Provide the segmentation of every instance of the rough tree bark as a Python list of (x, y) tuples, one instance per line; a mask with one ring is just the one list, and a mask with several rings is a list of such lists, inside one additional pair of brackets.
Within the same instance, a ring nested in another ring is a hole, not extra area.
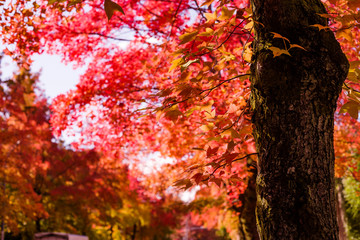
[[(255, 39), (253, 46), (252, 73), (251, 80), (252, 84), (251, 101), (253, 112), (254, 136), (259, 155), (257, 185), (257, 217), (258, 229), (261, 239), (288, 240), (307, 240), (338, 239), (338, 228), (336, 216), (334, 184), (333, 116), (336, 109), (336, 103), (348, 70), (349, 64), (332, 32), (310, 26), (315, 24), (326, 25), (328, 20), (318, 15), (327, 12), (320, 0), (251, 0), (254, 21)], [(289, 49), (289, 44), (286, 40), (275, 38), (272, 32), (277, 33), (289, 39), (291, 44), (297, 44), (306, 49), (294, 48), (289, 50), (291, 56), (283, 55), (275, 57), (269, 48), (273, 46), (282, 49)]]
[(246, 183), (247, 187), (244, 193), (240, 195), (239, 199), (242, 203), (241, 207), (234, 209), (240, 214), (239, 219), (240, 224), (239, 225), (240, 240), (259, 240), (259, 236), (257, 231), (255, 214), (256, 204), (256, 181), (257, 169), (253, 167), (254, 161), (248, 158), (248, 171), (249, 175)]

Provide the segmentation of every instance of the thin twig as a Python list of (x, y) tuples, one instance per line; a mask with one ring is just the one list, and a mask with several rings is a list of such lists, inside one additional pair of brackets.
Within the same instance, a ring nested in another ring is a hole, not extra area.
[(202, 56), (208, 54), (209, 54), (215, 50), (219, 49), (225, 42), (227, 42), (235, 31), (245, 20), (243, 20), (243, 21), (239, 23), (239, 24), (235, 26), (233, 30), (232, 30), (224, 41), (215, 48), (210, 51), (200, 54), (194, 55), (195, 56)]
[(203, 19), (207, 19), (206, 18), (203, 13), (203, 11), (200, 7), (197, 1), (198, 0), (194, 0), (195, 4), (196, 4), (197, 8), (199, 11)]
[[(204, 181), (205, 181), (209, 180), (211, 176), (214, 176), (215, 172), (222, 167), (226, 166), (227, 164), (228, 163), (223, 163), (225, 164), (222, 164), (216, 167), (211, 174), (210, 174), (208, 178), (201, 180)], [(240, 158), (239, 158), (232, 160), (232, 162), (239, 161), (243, 159), (247, 158), (254, 155), (258, 155), (258, 153), (252, 153), (248, 154)]]
[(213, 87), (212, 87), (208, 89), (203, 90), (199, 93), (201, 94), (205, 92), (209, 91), (209, 93), (206, 95), (208, 96), (210, 92), (224, 84), (224, 83), (229, 82), (237, 78), (245, 76), (250, 76), (250, 74), (241, 74), (239, 75), (238, 75), (229, 79), (225, 80), (224, 80), (218, 84)]

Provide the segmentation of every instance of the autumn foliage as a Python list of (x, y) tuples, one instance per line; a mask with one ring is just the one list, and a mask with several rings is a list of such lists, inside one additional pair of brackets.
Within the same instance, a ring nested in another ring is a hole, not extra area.
[[(75, 89), (54, 99), (49, 110), (45, 100), (34, 92), (36, 78), (23, 66), (13, 80), (2, 81), (2, 89), (1, 178), (5, 185), (1, 201), (7, 227), (13, 232), (21, 230), (20, 219), (29, 219), (40, 222), (30, 231), (51, 230), (71, 231), (115, 238), (125, 232), (129, 236), (138, 231), (147, 236), (151, 236), (154, 225), (164, 227), (163, 232), (180, 227), (178, 218), (212, 229), (227, 228), (227, 232), (233, 234), (237, 226), (219, 224), (223, 219), (230, 222), (237, 218), (236, 211), (243, 203), (239, 201), (256, 166), (256, 154), (251, 126), (249, 68), (252, 56), (253, 20), (249, 2), (245, 0), (168, 1), (108, 0), (63, 0), (33, 1), (15, 0), (6, 4), (2, 1), (4, 13), (0, 21), (3, 42), (6, 46), (4, 52), (19, 61), (36, 53), (60, 54), (65, 62), (88, 66)], [(333, 31), (350, 61), (350, 70), (339, 101), (335, 127), (336, 173), (338, 178), (350, 176), (360, 182), (358, 126), (358, 113), (360, 106), (359, 12), (360, 2), (355, 0), (329, 0), (324, 2), (330, 14), (321, 16), (329, 20), (331, 26), (310, 25), (320, 31)], [(298, 46), (276, 32), (271, 35), (283, 42), (283, 48), (268, 46), (274, 58), (284, 54), (291, 56), (294, 50), (307, 51), (305, 46)], [(192, 189), (199, 185), (201, 189), (192, 206), (184, 206), (177, 198), (174, 189)], [(162, 159), (151, 164), (157, 166), (163, 159), (171, 159), (171, 164), (162, 165), (166, 175), (157, 170), (150, 176), (141, 171), (145, 161), (150, 161), (154, 153)], [(70, 149), (53, 140), (52, 132), (57, 138), (61, 135), (76, 135), (77, 140)], [(222, 220), (216, 215), (220, 208), (222, 212)], [(60, 215), (67, 221), (59, 223)], [(56, 208), (64, 208), (61, 213)], [(208, 200), (203, 195), (211, 196)]]

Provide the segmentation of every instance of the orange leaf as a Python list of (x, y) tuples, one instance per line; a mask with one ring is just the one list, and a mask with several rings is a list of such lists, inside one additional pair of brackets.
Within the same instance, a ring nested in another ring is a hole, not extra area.
[(358, 112), (360, 108), (360, 106), (357, 102), (353, 101), (348, 101), (350, 102), (345, 103), (341, 108), (339, 112), (340, 114), (343, 113), (349, 113), (350, 116), (355, 119), (358, 119)]
[(290, 40), (285, 37), (283, 37), (283, 36), (279, 34), (274, 32), (269, 32), (272, 33), (274, 35), (273, 38), (279, 38), (287, 41), (290, 42)]
[(270, 47), (269, 50), (271, 50), (274, 56), (274, 58), (279, 56), (283, 54), (291, 56), (289, 52), (287, 50), (278, 48), (276, 47)]
[(331, 29), (327, 26), (325, 26), (318, 24), (313, 24), (315, 25), (311, 25), (309, 26), (316, 27), (320, 30), (319, 31), (323, 30), (327, 30)]
[(123, 14), (125, 14), (122, 8), (121, 7), (121, 6), (114, 2), (110, 0), (105, 0), (104, 2), (104, 6), (105, 12), (108, 18), (109, 21), (113, 15), (115, 11), (119, 11)]

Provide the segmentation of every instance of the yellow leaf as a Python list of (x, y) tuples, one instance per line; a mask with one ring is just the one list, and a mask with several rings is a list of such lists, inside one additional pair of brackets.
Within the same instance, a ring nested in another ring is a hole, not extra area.
[(34, 105), (34, 101), (36, 96), (34, 95), (36, 94), (32, 93), (28, 94), (24, 93), (23, 96), (25, 102), (25, 106), (28, 107), (30, 107)]
[(200, 59), (193, 59), (195, 60), (191, 60), (182, 65), (181, 66), (181, 71), (185, 70), (187, 68), (192, 64), (195, 63), (199, 63), (200, 61)]
[(214, 31), (214, 30), (210, 28), (206, 28), (205, 32), (200, 33), (198, 36), (209, 36), (213, 35)]
[(223, 58), (225, 59), (220, 60), (215, 66), (214, 69), (217, 71), (219, 71), (223, 69), (227, 66), (227, 59)]
[(196, 109), (197, 108), (192, 108), (188, 110), (183, 114), (186, 116), (187, 117), (191, 116)]
[(179, 58), (177, 59), (176, 59), (172, 61), (172, 65), (169, 69), (169, 73), (171, 71), (180, 65), (183, 64), (184, 60), (183, 58)]
[(348, 89), (347, 91), (348, 91), (349, 100), (350, 99), (354, 101), (358, 104), (360, 104), (360, 99), (359, 101), (360, 93), (352, 89)]
[(358, 82), (358, 78), (356, 73), (354, 72), (356, 71), (352, 71), (350, 70), (348, 74), (347, 79), (352, 82)]
[(350, 15), (341, 15), (335, 19), (337, 20), (335, 21), (341, 22), (343, 28), (344, 27), (348, 27), (349, 23), (356, 21), (356, 20), (358, 16), (353, 14), (348, 14)]
[(244, 62), (245, 61), (249, 63), (251, 63), (251, 61), (253, 53), (251, 49), (246, 49), (243, 55)]
[(225, 29), (224, 30), (224, 26), (223, 26), (219, 28), (214, 32), (214, 36), (215, 35), (219, 36), (223, 34)]
[(231, 136), (231, 131), (229, 130), (227, 130), (221, 133), (220, 134), (221, 137), (227, 136)]
[(210, 123), (206, 125), (202, 125), (200, 128), (203, 132), (207, 132), (211, 131), (214, 127), (214, 124), (212, 123)]
[(171, 55), (175, 57), (181, 55), (182, 54), (184, 49), (179, 49), (175, 51), (171, 54)]
[(235, 11), (236, 10), (230, 10), (224, 6), (223, 5), (221, 12), (221, 16), (217, 19), (221, 20), (225, 20), (230, 19), (233, 15)]
[(209, 103), (203, 106), (200, 106), (199, 109), (200, 111), (204, 111), (210, 113), (212, 109), (212, 106), (214, 102), (213, 100), (210, 100)]
[(238, 106), (232, 103), (231, 103), (229, 108), (227, 112), (228, 113), (230, 114), (235, 112), (239, 109)]
[(158, 122), (162, 116), (163, 114), (163, 112), (161, 111), (157, 111), (156, 114), (156, 121)]
[(194, 31), (192, 32), (186, 33), (180, 36), (179, 35), (180, 42), (181, 40), (180, 45), (183, 44), (184, 44), (191, 41), (195, 39), (198, 34), (198, 31)]
[(207, 5), (211, 5), (211, 3), (215, 0), (206, 0), (202, 5), (201, 3), (201, 7)]
[(342, 29), (338, 31), (336, 35), (337, 35), (338, 38), (341, 38), (342, 37), (349, 41), (352, 41), (353, 37), (352, 33), (350, 29)]
[(236, 24), (236, 18), (232, 18), (229, 23), (230, 26), (235, 26)]
[(215, 109), (210, 112), (205, 112), (205, 118), (207, 119), (211, 119), (215, 118), (216, 114)]
[(253, 28), (254, 23), (252, 20), (244, 26), (244, 29), (249, 30)]
[(211, 21), (215, 21), (217, 18), (217, 13), (215, 12), (211, 13), (204, 13), (205, 16), (207, 20), (207, 23)]
[(358, 60), (356, 61), (351, 61), (350, 64), (350, 69), (354, 69), (359, 67), (360, 63), (360, 61)]

